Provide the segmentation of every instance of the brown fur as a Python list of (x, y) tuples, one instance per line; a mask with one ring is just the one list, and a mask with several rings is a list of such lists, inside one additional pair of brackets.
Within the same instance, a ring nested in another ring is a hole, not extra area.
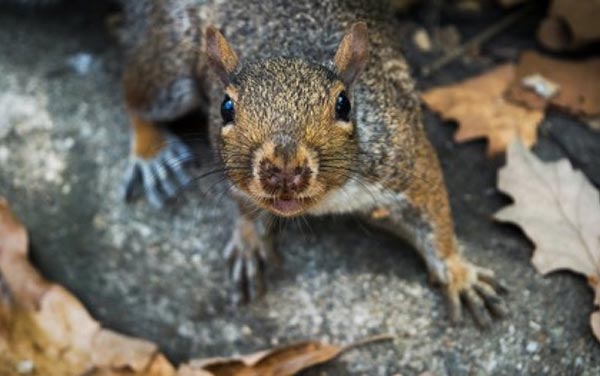
[(133, 145), (132, 149), (136, 156), (143, 159), (150, 159), (156, 156), (163, 148), (166, 142), (164, 135), (153, 123), (143, 120), (139, 115), (131, 115), (131, 125), (134, 131)]

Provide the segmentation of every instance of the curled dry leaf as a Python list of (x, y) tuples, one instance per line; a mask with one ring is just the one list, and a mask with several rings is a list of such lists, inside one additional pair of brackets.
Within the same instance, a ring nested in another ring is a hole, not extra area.
[(600, 17), (600, 1), (594, 0), (553, 0), (549, 10), (548, 17), (542, 21), (538, 30), (538, 38), (545, 47), (557, 51), (575, 49), (600, 40), (600, 29), (597, 24)]
[(310, 367), (330, 361), (349, 349), (377, 341), (393, 339), (388, 336), (376, 336), (343, 347), (314, 341), (304, 342), (240, 357), (228, 358), (219, 358), (196, 360), (180, 368), (179, 376), (287, 376), (291, 376)]
[[(595, 306), (600, 304), (600, 210), (600, 195), (581, 172), (573, 169), (569, 161), (565, 159), (554, 162), (543, 162), (523, 147), (522, 143), (516, 140), (508, 148), (507, 163), (499, 172), (498, 186), (504, 192), (508, 194), (514, 199), (514, 203), (494, 214), (496, 219), (517, 224), (536, 245), (532, 262), (535, 267), (540, 273), (545, 274), (558, 270), (568, 270), (585, 275), (596, 292)], [(596, 336), (600, 341), (600, 312), (596, 311), (591, 316), (592, 326)]]
[[(516, 74), (507, 92), (507, 96), (510, 100), (533, 109), (543, 109), (549, 105), (558, 107), (572, 114), (588, 117), (600, 116), (600, 57), (583, 61), (569, 61), (556, 59), (545, 56), (533, 51), (526, 51), (522, 55), (517, 66)], [(555, 95), (544, 96), (523, 84), (523, 79), (537, 75), (558, 86)]]
[(534, 144), (537, 138), (537, 128), (543, 117), (543, 110), (524, 108), (504, 100), (504, 93), (508, 85), (515, 77), (515, 67), (511, 63), (496, 68), (482, 75), (457, 84), (432, 89), (422, 94), (422, 98), (429, 108), (438, 113), (446, 120), (455, 120), (460, 124), (454, 139), (459, 142), (485, 137), (489, 138), (488, 155), (496, 154), (505, 150), (508, 145), (518, 135), (528, 147)]
[[(45, 280), (27, 260), (28, 241), (25, 229), (11, 212), (5, 200), (0, 197), (0, 279), (4, 285), (2, 303), (0, 309), (0, 372), (3, 376), (18, 374), (18, 364), (30, 364), (38, 375), (128, 375), (169, 376), (175, 374), (175, 370), (158, 351), (155, 344), (145, 341), (126, 337), (102, 328), (90, 315), (80, 302), (63, 287)], [(159, 369), (161, 373), (152, 373)]]

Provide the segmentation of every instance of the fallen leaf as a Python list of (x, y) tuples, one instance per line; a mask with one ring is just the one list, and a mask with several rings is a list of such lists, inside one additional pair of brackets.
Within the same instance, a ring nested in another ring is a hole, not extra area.
[(422, 98), (429, 108), (438, 113), (446, 120), (455, 120), (460, 124), (454, 139), (459, 142), (485, 137), (489, 138), (488, 156), (504, 151), (509, 143), (518, 135), (528, 147), (534, 144), (537, 138), (537, 128), (543, 117), (543, 110), (523, 108), (504, 99), (504, 93), (508, 85), (515, 77), (515, 67), (511, 64), (505, 64), (481, 75), (462, 82), (444, 87), (435, 88), (423, 93)]
[(600, 40), (600, 29), (597, 24), (600, 17), (600, 1), (594, 0), (553, 0), (549, 10), (548, 17), (542, 21), (538, 30), (537, 34), (540, 41), (546, 48), (557, 51), (570, 50), (578, 48)]
[[(28, 261), (28, 240), (26, 231), (9, 209), (7, 201), (0, 197), (0, 299), (0, 366), (0, 375), (18, 375), (19, 369), (32, 368), (38, 375), (136, 375), (175, 376), (175, 370), (158, 351), (153, 343), (124, 336), (102, 328), (90, 315), (83, 305), (63, 287), (45, 280)], [(156, 369), (160, 369), (160, 373), (151, 373)]]
[(376, 341), (392, 339), (388, 336), (377, 336), (344, 347), (318, 342), (304, 342), (237, 358), (220, 358), (194, 361), (182, 366), (176, 371), (174, 367), (152, 342), (125, 336), (103, 328), (74, 296), (61, 286), (45, 280), (28, 261), (28, 240), (26, 230), (11, 212), (5, 199), (0, 196), (0, 376), (10, 376), (31, 373), (42, 375), (78, 376), (217, 376), (221, 375), (238, 376), (278, 376), (293, 375), (312, 366), (326, 362), (355, 347)]
[[(532, 261), (536, 269), (544, 275), (557, 270), (568, 270), (585, 275), (596, 292), (595, 306), (600, 303), (599, 287), (600, 275), (600, 195), (581, 172), (573, 169), (569, 161), (565, 159), (554, 162), (543, 162), (526, 149), (519, 140), (515, 140), (509, 147), (507, 155), (507, 163), (499, 172), (498, 187), (514, 199), (514, 204), (500, 210), (494, 216), (497, 220), (516, 223), (536, 245)], [(595, 311), (590, 318), (596, 336), (600, 341), (599, 312)]]
[[(516, 103), (525, 105), (533, 109), (543, 109), (550, 105), (556, 106), (574, 115), (592, 117), (600, 115), (600, 57), (583, 61), (570, 61), (551, 58), (532, 51), (526, 51), (522, 55), (517, 66), (516, 74), (507, 91), (507, 98)], [(523, 78), (538, 74), (559, 87), (556, 94), (545, 98), (535, 91), (523, 85)]]
[(181, 367), (179, 376), (290, 376), (315, 365), (322, 364), (335, 358), (352, 348), (376, 341), (391, 340), (390, 336), (377, 336), (342, 347), (314, 341), (304, 342), (244, 356), (231, 358), (216, 358), (193, 361)]

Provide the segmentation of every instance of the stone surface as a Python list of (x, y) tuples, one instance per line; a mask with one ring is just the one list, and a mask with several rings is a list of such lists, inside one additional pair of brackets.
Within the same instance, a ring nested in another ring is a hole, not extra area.
[[(269, 294), (263, 299), (240, 309), (229, 304), (227, 292), (228, 281), (220, 251), (227, 239), (236, 210), (217, 182), (201, 178), (166, 209), (158, 212), (142, 201), (126, 206), (120, 201), (119, 190), (126, 161), (128, 141), (127, 124), (119, 89), (119, 54), (103, 32), (101, 19), (59, 14), (37, 16), (0, 11), (0, 194), (6, 196), (31, 232), (34, 261), (46, 276), (71, 289), (101, 322), (110, 328), (156, 341), (172, 360), (250, 352), (278, 344), (310, 338), (346, 343), (372, 334), (389, 333), (396, 337), (395, 342), (377, 344), (348, 353), (339, 360), (306, 374), (313, 375), (365, 374), (374, 375), (416, 375), (427, 370), (436, 375), (600, 374), (600, 345), (594, 341), (588, 323), (593, 297), (583, 278), (562, 272), (543, 279), (529, 264), (532, 246), (516, 228), (491, 222), (491, 214), (508, 201), (495, 190), (495, 173), (502, 159), (486, 160), (483, 141), (456, 146), (451, 140), (452, 127), (441, 123), (432, 114), (425, 114), (428, 130), (439, 152), (449, 186), (459, 239), (471, 260), (494, 269), (512, 289), (509, 299), (512, 315), (487, 331), (478, 331), (470, 318), (460, 327), (449, 326), (442, 296), (428, 285), (424, 266), (407, 244), (363, 226), (356, 219), (340, 217), (282, 223), (281, 249), (285, 259), (282, 268), (271, 273)], [(544, 122), (536, 152), (545, 159), (555, 159), (569, 152), (588, 176), (600, 176), (600, 136), (576, 121), (554, 113)], [(485, 60), (471, 70), (448, 68), (420, 87), (451, 82), (494, 63)], [(79, 56), (87, 56), (86, 70), (75, 70), (71, 62)]]

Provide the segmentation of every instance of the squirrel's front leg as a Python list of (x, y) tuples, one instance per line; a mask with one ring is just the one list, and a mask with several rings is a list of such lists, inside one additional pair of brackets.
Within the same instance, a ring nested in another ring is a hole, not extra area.
[(462, 304), (466, 304), (480, 326), (488, 326), (491, 322), (489, 313), (495, 316), (503, 316), (506, 312), (505, 304), (499, 294), (506, 290), (495, 280), (493, 271), (472, 264), (460, 254), (453, 228), (450, 208), (442, 175), (435, 153), (428, 141), (424, 140), (419, 150), (409, 185), (402, 193), (395, 192), (393, 188), (382, 194), (388, 198), (384, 216), (381, 211), (370, 212), (368, 216), (370, 222), (379, 227), (384, 228), (410, 241), (425, 261), (432, 282), (442, 287), (448, 299), (451, 320), (455, 322), (460, 321), (462, 314)]
[(264, 274), (266, 265), (270, 263), (279, 263), (279, 257), (276, 251), (275, 244), (276, 236), (273, 225), (274, 219), (271, 214), (261, 209), (257, 210), (239, 202), (240, 215), (237, 220), (230, 239), (224, 249), (224, 256), (227, 261), (229, 274), (233, 284), (232, 300), (236, 304), (253, 300), (265, 292)]

